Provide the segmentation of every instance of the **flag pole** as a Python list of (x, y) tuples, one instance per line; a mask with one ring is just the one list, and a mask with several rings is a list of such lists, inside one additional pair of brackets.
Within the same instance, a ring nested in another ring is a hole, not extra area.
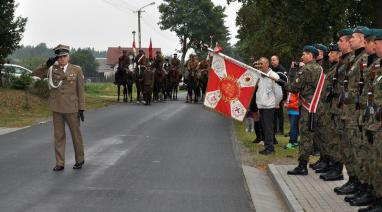
[(237, 60), (222, 53), (214, 51), (214, 50), (207, 45), (205, 44), (202, 45), (206, 48), (206, 49), (214, 54), (216, 54), (222, 57), (227, 60), (231, 61), (231, 62), (243, 67), (257, 73), (261, 75), (269, 78), (275, 81), (279, 80), (279, 76), (277, 74), (275, 75), (271, 75), (267, 73), (265, 73), (246, 64)]

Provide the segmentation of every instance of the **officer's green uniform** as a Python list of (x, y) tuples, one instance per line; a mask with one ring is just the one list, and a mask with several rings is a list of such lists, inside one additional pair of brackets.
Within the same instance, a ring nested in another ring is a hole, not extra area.
[[(61, 67), (56, 63), (50, 67), (44, 66), (37, 69), (33, 72), (33, 75), (38, 76), (42, 78), (47, 76), (47, 73), (51, 71), (51, 79), (54, 87), (50, 87), (49, 107), (53, 112), (54, 139), (55, 145), (56, 165), (63, 167), (65, 163), (65, 146), (66, 142), (65, 123), (68, 125), (71, 133), (74, 147), (76, 163), (82, 163), (84, 160), (84, 150), (82, 137), (80, 127), (79, 110), (85, 110), (84, 85), (84, 76), (80, 67), (69, 63), (66, 67)], [(62, 54), (62, 49), (65, 49), (68, 55), (69, 47), (64, 45), (59, 45), (53, 50), (60, 53), (59, 57), (67, 54)]]

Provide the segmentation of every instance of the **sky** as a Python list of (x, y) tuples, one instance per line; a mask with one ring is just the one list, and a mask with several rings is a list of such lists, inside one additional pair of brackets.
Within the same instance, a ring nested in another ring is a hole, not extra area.
[[(107, 50), (107, 47), (115, 47), (120, 46), (127, 47), (131, 47), (133, 39), (132, 31), (138, 31), (138, 16), (134, 11), (154, 1), (156, 5), (152, 5), (145, 8), (141, 19), (142, 47), (148, 47), (151, 37), (154, 48), (162, 48), (162, 52), (167, 55), (171, 54), (180, 48), (179, 41), (175, 33), (168, 30), (164, 31), (160, 30), (158, 24), (160, 15), (158, 6), (164, 1), (160, 0), (58, 0), (15, 0), (19, 5), (16, 11), (16, 15), (29, 18), (23, 36), (24, 36), (20, 44), (25, 45), (36, 45), (43, 42), (51, 48), (60, 43), (76, 48), (92, 47), (97, 50)], [(231, 36), (231, 44), (236, 43), (237, 28), (235, 22), (236, 14), (240, 7), (240, 3), (232, 3), (228, 6), (225, 0), (212, 0), (215, 5), (219, 5), (226, 6), (226, 15), (225, 24), (229, 29)], [(136, 35), (136, 44), (138, 48), (138, 32)]]

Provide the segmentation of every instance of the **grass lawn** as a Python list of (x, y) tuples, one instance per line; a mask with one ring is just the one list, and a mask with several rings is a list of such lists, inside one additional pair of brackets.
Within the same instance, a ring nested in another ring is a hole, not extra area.
[[(0, 127), (22, 127), (37, 123), (41, 121), (45, 121), (51, 119), (51, 112), (48, 107), (47, 100), (21, 90), (8, 89), (0, 88)], [(89, 84), (86, 84), (85, 88), (86, 94), (85, 98), (86, 104), (86, 110), (90, 110), (105, 107), (112, 104), (115, 104), (117, 99), (116, 94), (117, 93), (115, 84), (110, 83), (93, 83)]]
[[(275, 154), (270, 155), (266, 156), (257, 153), (265, 147), (259, 144), (255, 144), (251, 142), (256, 138), (255, 132), (249, 133), (245, 132), (246, 126), (246, 122), (235, 122), (234, 124), (236, 136), (239, 143), (242, 148), (241, 149), (242, 160), (243, 164), (255, 167), (262, 169), (265, 169), (267, 164), (271, 163), (276, 164), (295, 164), (297, 160), (298, 154), (298, 148), (291, 150), (287, 150), (283, 148), (289, 141), (289, 137), (285, 137), (284, 135), (276, 134), (276, 138), (278, 143), (275, 147)], [(284, 126), (284, 130), (286, 133), (289, 132), (289, 122), (287, 116), (284, 119), (285, 123)]]

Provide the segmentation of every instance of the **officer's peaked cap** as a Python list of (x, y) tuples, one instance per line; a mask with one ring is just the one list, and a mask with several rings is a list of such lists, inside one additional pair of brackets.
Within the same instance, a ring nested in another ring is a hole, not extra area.
[(61, 44), (60, 44), (54, 48), (53, 49), (53, 50), (57, 57), (58, 56), (64, 56), (69, 54), (70, 48), (69, 46)]

